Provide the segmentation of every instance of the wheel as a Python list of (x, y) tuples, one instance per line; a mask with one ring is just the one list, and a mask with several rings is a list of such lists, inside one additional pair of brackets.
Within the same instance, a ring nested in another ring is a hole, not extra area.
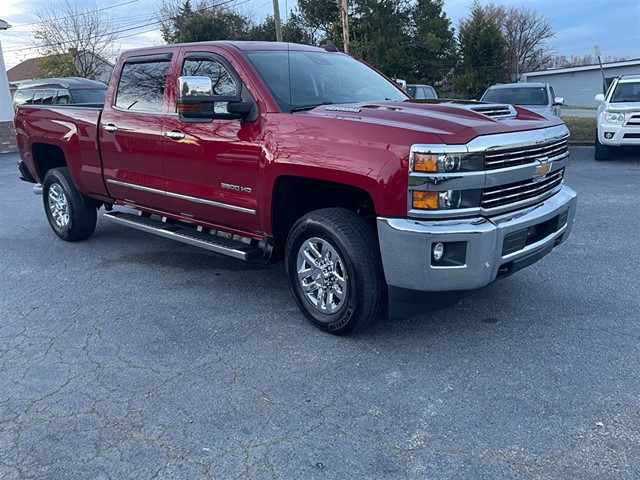
[(90, 237), (95, 230), (97, 219), (97, 210), (92, 201), (78, 192), (71, 179), (68, 168), (64, 167), (49, 170), (46, 174), (43, 183), (43, 202), (48, 221), (55, 233), (62, 239), (66, 241), (79, 241)]
[(595, 160), (608, 160), (610, 155), (610, 147), (604, 145), (599, 142), (598, 134), (596, 132), (595, 145), (595, 154), (594, 156)]
[(351, 333), (370, 325), (383, 316), (386, 309), (386, 289), (378, 243), (372, 228), (360, 217), (349, 210), (331, 208), (314, 211), (300, 218), (293, 227), (288, 237), (285, 252), (286, 268), (296, 302), (311, 323), (323, 330), (340, 335)]

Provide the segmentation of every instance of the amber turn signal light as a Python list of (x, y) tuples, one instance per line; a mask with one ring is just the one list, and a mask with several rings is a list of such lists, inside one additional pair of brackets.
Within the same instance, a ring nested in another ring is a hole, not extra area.
[(412, 198), (412, 208), (419, 209), (438, 209), (438, 192), (414, 191)]
[(413, 170), (420, 172), (437, 172), (438, 166), (438, 155), (429, 154), (415, 153), (413, 160)]

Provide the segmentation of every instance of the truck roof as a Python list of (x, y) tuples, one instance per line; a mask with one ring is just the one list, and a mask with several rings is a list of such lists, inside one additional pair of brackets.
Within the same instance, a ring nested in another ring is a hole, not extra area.
[(107, 89), (107, 85), (102, 82), (80, 77), (61, 77), (59, 78), (48, 78), (33, 80), (21, 81), (18, 86), (18, 89), (23, 89), (44, 88), (48, 87), (52, 88), (95, 89)]
[[(197, 45), (208, 45), (225, 47), (243, 51), (312, 51), (321, 52), (328, 51), (323, 48), (301, 44), (284, 42), (252, 41), (208, 41), (204, 42), (195, 42), (169, 45), (174, 48)], [(129, 50), (126, 52), (137, 52), (154, 50), (168, 46), (163, 46), (159, 47), (148, 47), (137, 49)]]

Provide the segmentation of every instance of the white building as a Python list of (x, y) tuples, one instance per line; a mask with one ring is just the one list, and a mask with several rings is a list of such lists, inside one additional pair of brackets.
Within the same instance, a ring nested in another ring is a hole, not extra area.
[(595, 95), (603, 92), (603, 72), (607, 86), (611, 80), (619, 75), (640, 74), (640, 59), (602, 64), (602, 72), (599, 65), (595, 65), (560, 68), (522, 74), (522, 82), (545, 82), (552, 85), (556, 95), (565, 99), (565, 104), (569, 105), (594, 107), (598, 104), (594, 100)]

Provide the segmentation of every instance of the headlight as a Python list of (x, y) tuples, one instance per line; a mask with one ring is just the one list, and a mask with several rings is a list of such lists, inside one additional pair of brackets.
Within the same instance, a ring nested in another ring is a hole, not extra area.
[(457, 190), (435, 191), (418, 191), (416, 190), (412, 192), (412, 203), (411, 208), (421, 210), (447, 210), (454, 209), (479, 207), (481, 195), (481, 190), (475, 189), (470, 190)]
[(620, 124), (624, 123), (625, 119), (625, 117), (624, 113), (610, 112), (605, 112), (604, 117), (605, 122), (615, 124)]
[(420, 152), (413, 151), (411, 155), (411, 171), (421, 173), (453, 173), (463, 171), (478, 171), (483, 169), (483, 154), (449, 151), (442, 151)]

